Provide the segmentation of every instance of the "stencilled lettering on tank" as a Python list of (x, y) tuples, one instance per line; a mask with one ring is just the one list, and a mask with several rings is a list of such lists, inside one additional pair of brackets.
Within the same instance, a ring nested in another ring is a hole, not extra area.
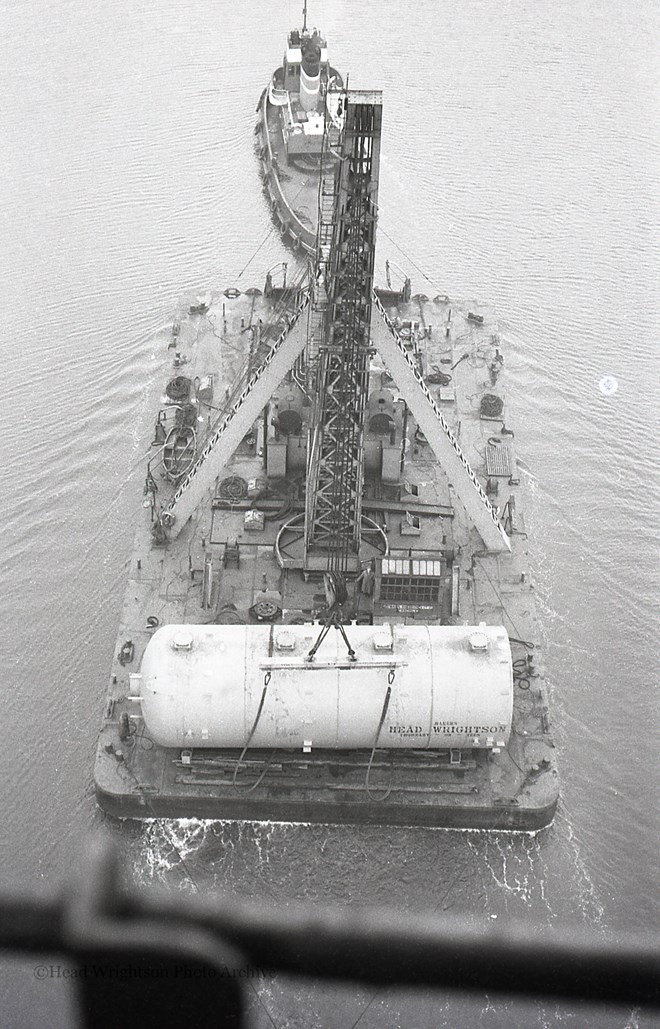
[(503, 734), (507, 732), (507, 727), (500, 723), (498, 724), (486, 725), (459, 724), (454, 722), (434, 722), (432, 730), (434, 734), (451, 735), (468, 735), (473, 736)]
[(389, 725), (389, 731), (390, 733), (408, 736), (414, 736), (414, 737), (427, 735), (426, 734), (421, 726), (401, 725)]

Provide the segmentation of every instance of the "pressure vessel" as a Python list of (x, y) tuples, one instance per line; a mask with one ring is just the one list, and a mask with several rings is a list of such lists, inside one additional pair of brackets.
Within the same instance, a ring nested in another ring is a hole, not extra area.
[(147, 734), (160, 746), (182, 748), (280, 748), (305, 750), (390, 748), (395, 749), (486, 749), (507, 744), (511, 728), (513, 689), (511, 652), (506, 630), (500, 626), (348, 625), (345, 629), (356, 659), (352, 661), (339, 631), (330, 630), (311, 661), (307, 659), (322, 627), (310, 624), (281, 627), (262, 625), (166, 625), (156, 632), (145, 650), (139, 675), (133, 676), (133, 691), (139, 689)]

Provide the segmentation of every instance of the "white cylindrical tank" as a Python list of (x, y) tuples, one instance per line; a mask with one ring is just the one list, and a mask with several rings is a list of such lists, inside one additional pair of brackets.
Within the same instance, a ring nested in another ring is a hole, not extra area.
[[(346, 631), (358, 660), (350, 662), (340, 632), (330, 631), (311, 662), (304, 660), (319, 634), (320, 626), (212, 625), (167, 625), (156, 631), (145, 650), (140, 671), (142, 707), (147, 732), (158, 745), (179, 748), (243, 748), (248, 741), (255, 748), (369, 749), (373, 746), (400, 749), (488, 748), (506, 744), (510, 733), (513, 697), (512, 660), (506, 629), (493, 626), (348, 626)], [(379, 732), (389, 686), (392, 691)]]

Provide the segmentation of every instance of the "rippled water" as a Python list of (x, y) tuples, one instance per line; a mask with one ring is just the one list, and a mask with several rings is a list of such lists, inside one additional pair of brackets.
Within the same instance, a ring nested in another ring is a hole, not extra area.
[[(255, 103), (299, 14), (298, 5), (229, 4), (226, 0), (113, 0), (102, 6), (74, 0), (4, 1), (5, 48), (1, 71), (3, 361), (0, 482), (5, 522), (0, 555), (0, 672), (3, 688), (1, 885), (61, 881), (77, 861), (83, 835), (93, 830), (115, 839), (134, 883), (162, 882), (182, 890), (222, 888), (267, 901), (383, 902), (405, 910), (461, 912), (471, 925), (509, 916), (543, 926), (642, 931), (657, 923), (657, 686), (654, 605), (658, 590), (657, 357), (657, 69), (653, 59), (659, 19), (654, 5), (559, 0), (552, 5), (480, 0), (384, 3), (312, 0), (310, 17), (328, 33), (333, 63), (359, 84), (384, 88), (379, 254), (412, 272), (414, 288), (496, 306), (513, 380), (519, 455), (526, 461), (533, 550), (564, 792), (554, 827), (535, 838), (430, 831), (162, 822), (119, 828), (96, 812), (92, 781), (93, 755), (141, 487), (140, 458), (148, 443), (151, 410), (167, 361), (164, 345), (177, 297), (187, 289), (261, 285), (267, 268), (287, 256), (272, 229), (251, 146)], [(651, 1026), (644, 1012), (585, 1012), (577, 1006), (398, 995), (350, 988), (331, 1004), (326, 993), (268, 982), (255, 1002), (257, 1024), (284, 1026)], [(66, 1001), (56, 983), (35, 983), (23, 964), (2, 969), (8, 1025), (57, 1027)], [(604, 375), (617, 378), (617, 391), (606, 396), (598, 387)]]

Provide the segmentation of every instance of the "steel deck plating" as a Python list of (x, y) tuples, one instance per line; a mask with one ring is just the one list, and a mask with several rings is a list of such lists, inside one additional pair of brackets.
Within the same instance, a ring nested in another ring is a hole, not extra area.
[[(307, 623), (314, 639), (328, 607), (320, 576), (301, 568), (290, 540), (289, 561), (275, 555), (283, 524), (304, 511), (303, 462), (287, 482), (275, 481), (265, 491), (264, 452), (268, 446), (269, 416), (257, 418), (176, 538), (160, 545), (152, 536), (152, 505), (167, 507), (176, 487), (159, 473), (162, 433), (157, 430), (133, 552), (95, 765), (96, 794), (103, 809), (119, 817), (196, 817), (336, 823), (360, 823), (535, 831), (551, 823), (559, 792), (552, 739), (548, 727), (545, 683), (523, 513), (524, 492), (516, 475), (503, 347), (491, 312), (479, 308), (482, 323), (443, 297), (414, 296), (407, 302), (390, 290), (374, 305), (370, 391), (398, 389), (378, 351), (379, 343), (394, 332), (479, 481), (502, 511), (511, 551), (489, 554), (411, 413), (404, 428), (404, 466), (398, 482), (385, 483), (367, 473), (363, 508), (387, 542), (391, 561), (444, 559), (439, 603), (432, 612), (421, 602), (387, 601), (352, 581), (347, 606), (353, 621), (362, 623), (504, 625), (510, 636), (515, 668), (513, 728), (509, 744), (497, 752), (363, 751), (244, 753), (210, 750), (184, 751), (157, 747), (149, 737), (130, 681), (158, 624), (246, 623), (268, 617), (275, 607), (278, 624)], [(255, 288), (184, 301), (174, 320), (170, 377), (183, 375), (196, 385), (198, 455), (301, 306), (304, 291), (275, 289), (269, 298)], [(490, 418), (479, 399), (495, 394), (503, 404)], [(157, 421), (168, 425), (177, 406), (166, 397)], [(215, 487), (229, 479), (239, 486), (228, 497)], [(288, 387), (276, 380), (269, 391), (281, 401)], [(245, 514), (256, 510), (266, 517), (251, 524)], [(367, 434), (367, 444), (377, 448), (377, 436)]]

